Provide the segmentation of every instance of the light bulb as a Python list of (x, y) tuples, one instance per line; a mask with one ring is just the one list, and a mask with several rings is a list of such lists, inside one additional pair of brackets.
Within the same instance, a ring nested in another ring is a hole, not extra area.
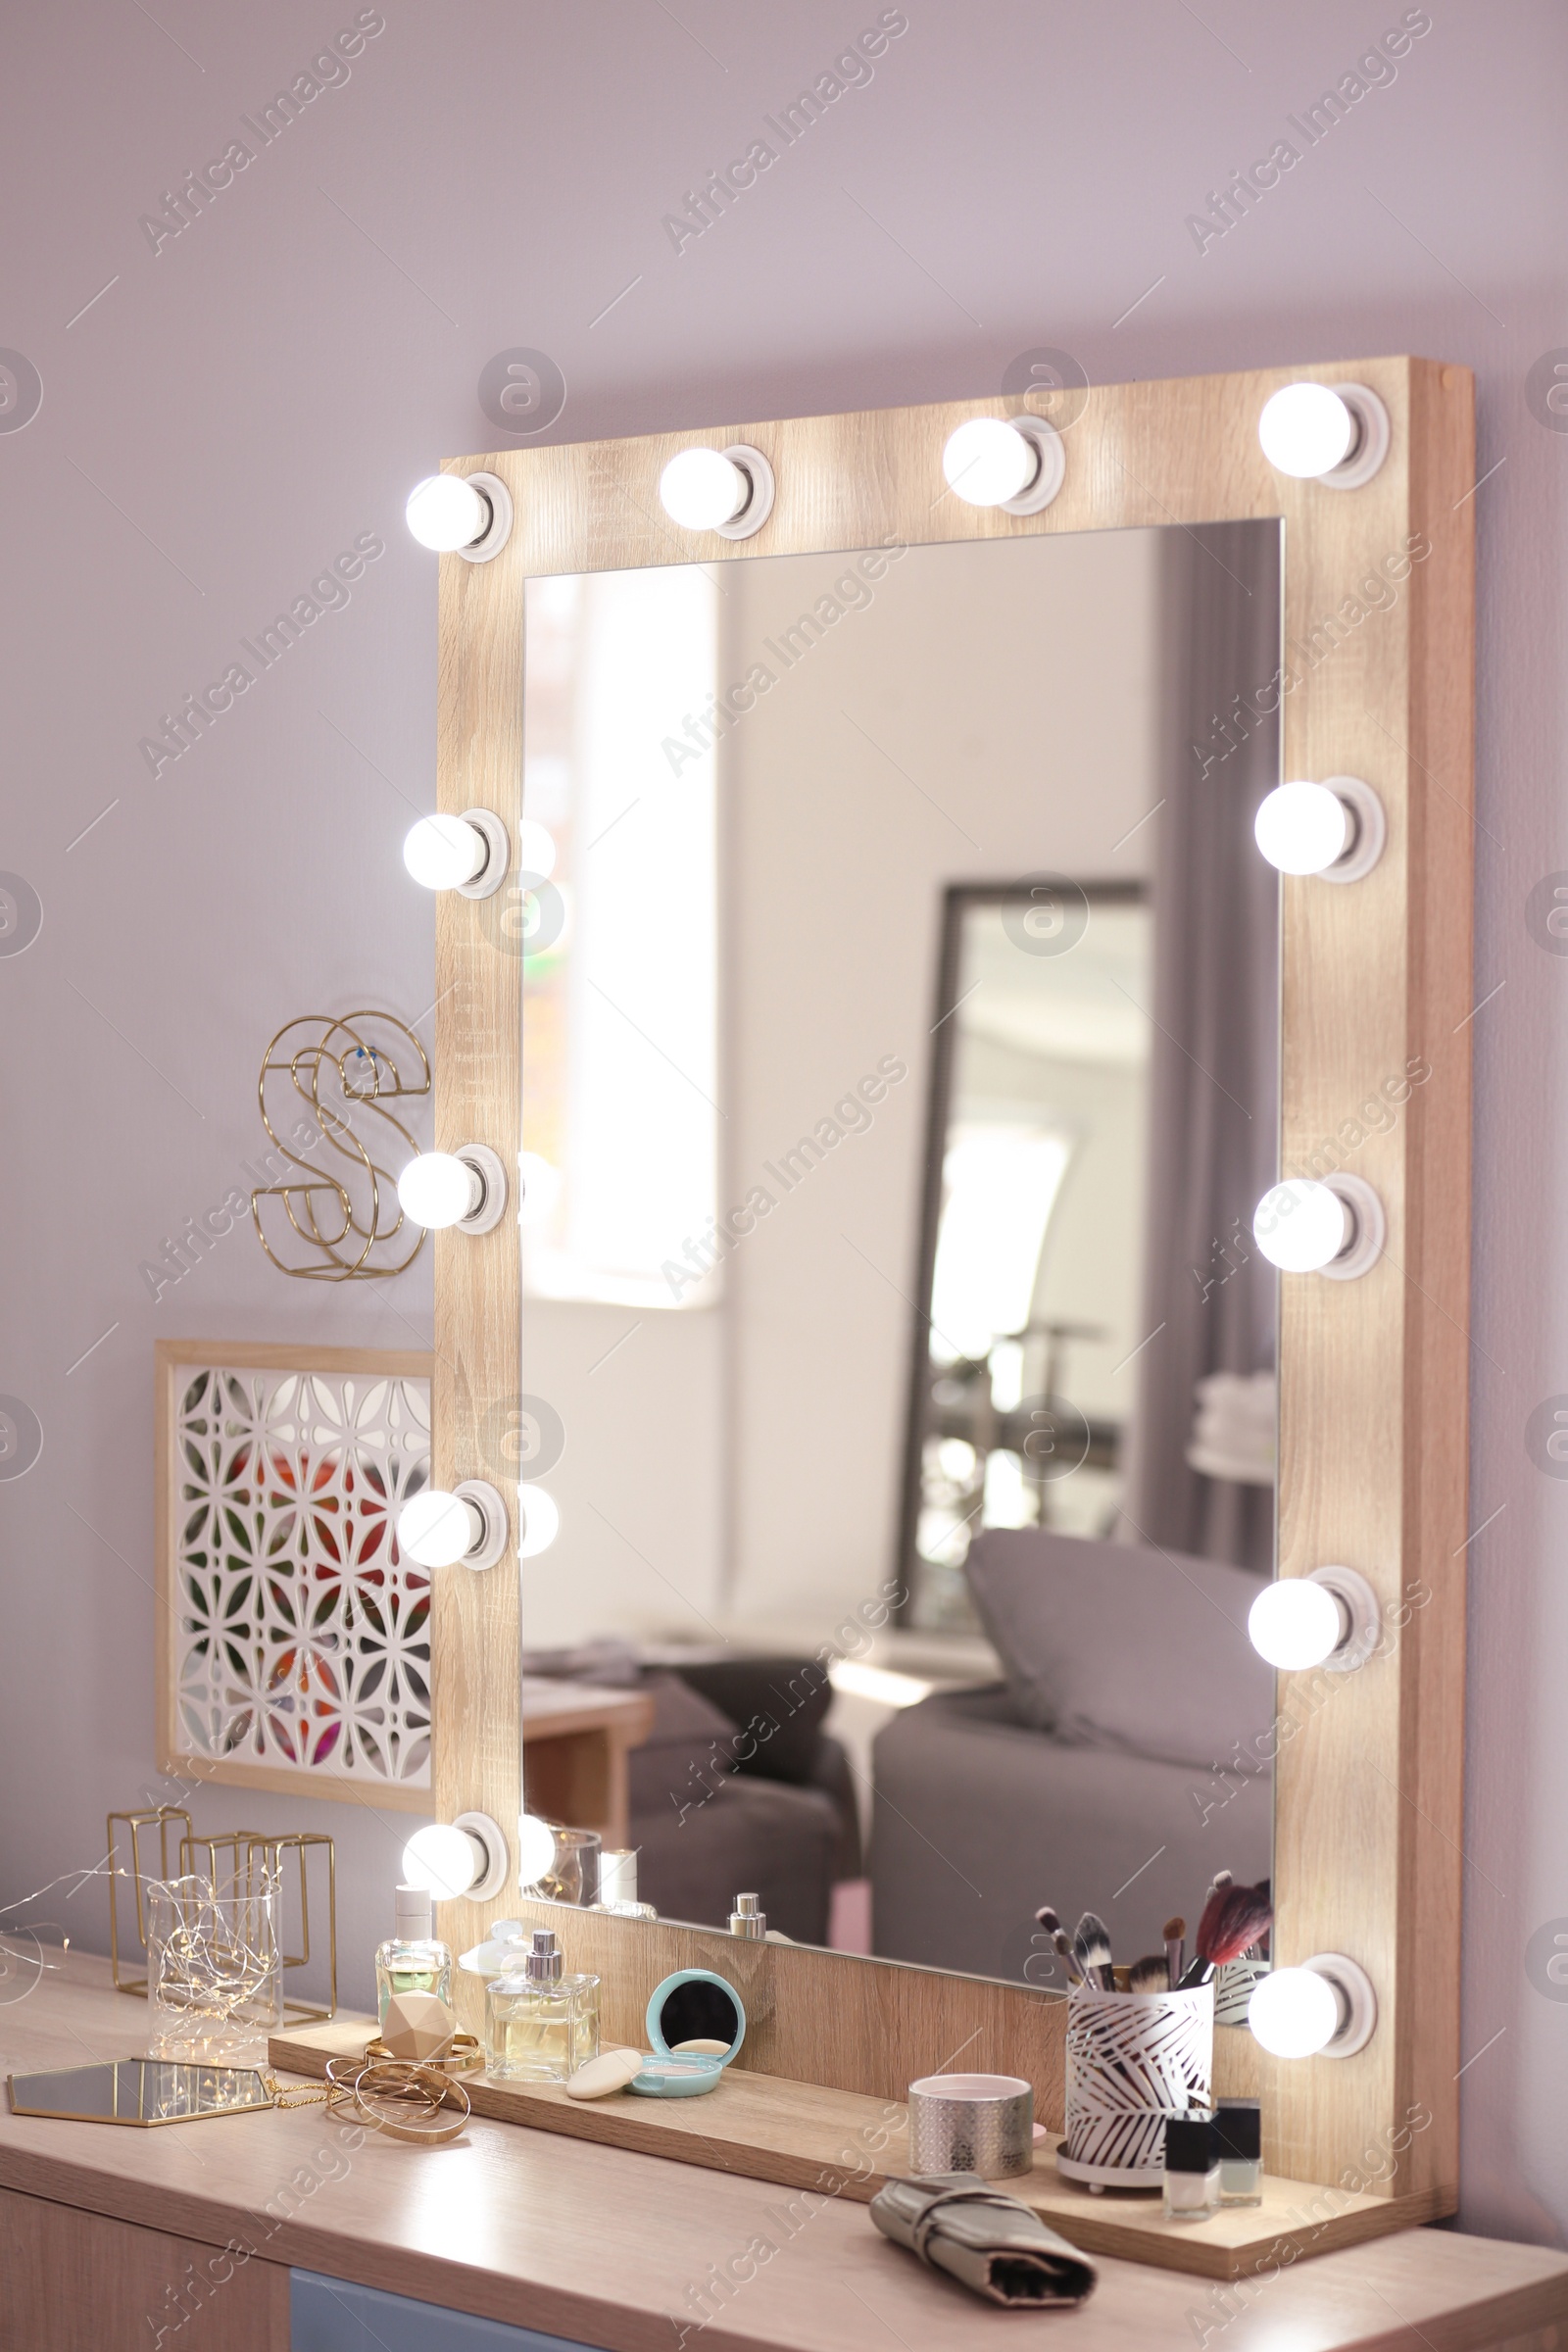
[(1250, 1642), (1264, 1660), (1281, 1671), (1300, 1671), (1322, 1664), (1339, 1646), (1347, 1632), (1347, 1611), (1324, 1585), (1302, 1576), (1279, 1579), (1264, 1588), (1249, 1611), (1248, 1628)]
[(518, 1885), (525, 1887), (535, 1885), (553, 1869), (556, 1856), (556, 1838), (550, 1826), (538, 1817), (523, 1812), (518, 1819)]
[(542, 1553), (555, 1542), (561, 1523), (559, 1506), (545, 1489), (530, 1482), (519, 1487), (519, 1500), (521, 1508), (521, 1527), (518, 1545), (518, 1556), (525, 1559)]
[(1274, 1186), (1258, 1203), (1253, 1220), (1253, 1234), (1260, 1251), (1273, 1264), (1286, 1272), (1313, 1272), (1327, 1267), (1347, 1248), (1355, 1227), (1348, 1205), (1329, 1186), (1309, 1179), (1293, 1179)]
[(479, 1543), (485, 1531), (480, 1515), (467, 1500), (449, 1493), (431, 1488), (414, 1496), (403, 1507), (397, 1520), (397, 1537), (400, 1548), (422, 1566), (432, 1568), (450, 1567), (466, 1557)]
[(1311, 1968), (1278, 1968), (1261, 1978), (1251, 1995), (1248, 2015), (1249, 2028), (1265, 2050), (1280, 2058), (1305, 2058), (1323, 2050), (1341, 2028), (1341, 2004), (1329, 1978)]
[(1286, 782), (1270, 792), (1259, 806), (1254, 821), (1255, 842), (1265, 858), (1283, 873), (1299, 876), (1320, 874), (1339, 860), (1352, 842), (1356, 823), (1347, 803), (1326, 785), (1307, 781)]
[(1296, 478), (1320, 478), (1348, 459), (1358, 439), (1358, 420), (1347, 402), (1328, 386), (1304, 381), (1282, 388), (1266, 402), (1259, 419), (1259, 438), (1265, 458), (1276, 470)]
[(403, 1169), (398, 1180), (398, 1198), (403, 1210), (414, 1222), (431, 1230), (443, 1230), (456, 1224), (477, 1207), (483, 1189), (481, 1181), (464, 1160), (447, 1152), (420, 1153)]
[(432, 891), (454, 889), (470, 880), (481, 870), (488, 858), (488, 845), (476, 826), (458, 815), (438, 814), (422, 817), (407, 834), (402, 850), (407, 871), (416, 882)]
[(404, 1883), (423, 1888), (436, 1900), (450, 1900), (464, 1895), (484, 1876), (488, 1858), (478, 1841), (465, 1830), (446, 1824), (432, 1824), (417, 1830), (404, 1847), (402, 1862)]
[(746, 503), (753, 487), (746, 472), (718, 450), (698, 447), (681, 452), (665, 466), (660, 479), (660, 496), (664, 509), (674, 521), (690, 530), (714, 530), (732, 519)]
[(524, 817), (517, 828), (517, 863), (522, 871), (546, 881), (553, 874), (558, 855), (556, 842), (546, 827), (535, 819)]
[(977, 416), (956, 427), (944, 446), (943, 465), (946, 481), (958, 497), (977, 508), (994, 508), (1021, 495), (1038, 473), (1041, 463), (1040, 447), (1007, 420)]
[(531, 1226), (547, 1222), (563, 1191), (564, 1178), (561, 1169), (536, 1152), (525, 1150), (518, 1153), (518, 1165), (522, 1183), (522, 1198), (518, 1212), (518, 1225)]
[(416, 542), (433, 552), (450, 553), (468, 547), (487, 533), (493, 517), (489, 501), (465, 478), (451, 473), (430, 476), (416, 484), (406, 504), (406, 521)]

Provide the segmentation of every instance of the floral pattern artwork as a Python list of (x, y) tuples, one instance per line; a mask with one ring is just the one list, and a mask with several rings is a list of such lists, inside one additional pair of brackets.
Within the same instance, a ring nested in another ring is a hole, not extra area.
[(429, 1381), (364, 1374), (204, 1368), (180, 1374), (173, 1472), (178, 1742), (184, 1754), (255, 1765), (292, 1766), (324, 1779), (428, 1787), (430, 1766), (429, 1574), (399, 1554), (394, 1529), (402, 1504), (429, 1483)]

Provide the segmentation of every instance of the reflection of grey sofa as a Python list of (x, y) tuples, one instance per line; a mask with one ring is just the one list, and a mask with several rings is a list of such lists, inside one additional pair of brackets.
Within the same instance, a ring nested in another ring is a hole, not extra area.
[(1007, 1671), (1007, 1684), (938, 1693), (899, 1714), (875, 1739), (871, 1866), (874, 1948), (881, 1956), (1044, 1984), (1062, 1982), (1033, 1917), (1040, 1904), (1053, 1903), (1070, 1928), (1085, 1907), (1104, 1916), (1119, 1962), (1158, 1950), (1163, 1919), (1180, 1912), (1195, 1930), (1208, 1881), (1219, 1867), (1250, 1883), (1270, 1875), (1272, 1676), (1247, 1642), (1244, 1620), (1259, 1581), (1230, 1567), (1030, 1531), (988, 1531), (971, 1552), (970, 1581), (985, 1627)]
[(743, 1657), (643, 1676), (657, 1702), (649, 1740), (630, 1754), (631, 1843), (639, 1849), (639, 1893), (665, 1917), (723, 1927), (740, 1890), (757, 1891), (770, 1926), (801, 1941), (826, 1942), (832, 1885), (859, 1873), (858, 1831), (847, 1756), (820, 1729), (832, 1693), (824, 1676), (811, 1683), (806, 1661)]

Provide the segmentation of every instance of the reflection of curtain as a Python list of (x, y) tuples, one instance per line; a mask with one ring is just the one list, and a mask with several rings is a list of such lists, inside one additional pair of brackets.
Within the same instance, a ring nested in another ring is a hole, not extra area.
[(1276, 1277), (1251, 1241), (1251, 1209), (1278, 1173), (1278, 876), (1256, 851), (1251, 822), (1259, 800), (1279, 779), (1279, 715), (1258, 713), (1281, 661), (1281, 530), (1271, 522), (1238, 522), (1163, 533), (1161, 601), (1167, 656), (1162, 739), (1166, 747), (1154, 886), (1153, 989), (1144, 1331), (1157, 1333), (1142, 1352), (1125, 1506), (1127, 1533), (1186, 1552), (1266, 1570), (1273, 1560), (1273, 1492), (1200, 1475), (1187, 1464), (1198, 1380), (1213, 1371), (1248, 1373), (1274, 1366)]

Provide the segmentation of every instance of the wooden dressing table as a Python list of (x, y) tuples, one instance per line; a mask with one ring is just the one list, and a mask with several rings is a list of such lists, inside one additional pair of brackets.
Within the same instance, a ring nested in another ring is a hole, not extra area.
[[(1417, 2352), (1562, 2352), (1568, 2345), (1568, 2256), (1439, 2230), (1410, 2231), (1308, 2262), (1254, 2287), (1229, 2287), (1104, 2259), (1098, 2292), (1082, 2310), (1028, 2317), (990, 2310), (880, 2239), (862, 2207), (834, 2202), (791, 2228), (788, 2190), (476, 2119), (459, 2143), (428, 2151), (367, 2137), (349, 2148), (318, 2107), (222, 2118), (149, 2132), (0, 2115), (0, 2348), (13, 2352), (290, 2352), (292, 2269), (612, 2352), (749, 2352), (753, 2346), (787, 2352), (970, 2352), (978, 2342), (1051, 2341), (1080, 2352), (1175, 2352), (1217, 2343), (1228, 2352), (1344, 2352), (1355, 2347)], [(108, 1961), (74, 1952), (0, 2013), (0, 2072), (22, 2072), (132, 2054), (143, 2047), (142, 2008), (110, 1989)], [(403, 2347), (381, 2306), (354, 2315), (352, 2292), (342, 2299), (342, 2333), (295, 2332), (294, 2347)], [(427, 2352), (493, 2340), (430, 2313), (392, 2315)], [(318, 2328), (334, 2295), (301, 2284), (292, 2326)], [(725, 2298), (711, 2288), (724, 2265), (744, 2275)], [(746, 2251), (763, 2235), (780, 2248), (759, 2267)], [(697, 2327), (705, 2283), (712, 2319)]]

